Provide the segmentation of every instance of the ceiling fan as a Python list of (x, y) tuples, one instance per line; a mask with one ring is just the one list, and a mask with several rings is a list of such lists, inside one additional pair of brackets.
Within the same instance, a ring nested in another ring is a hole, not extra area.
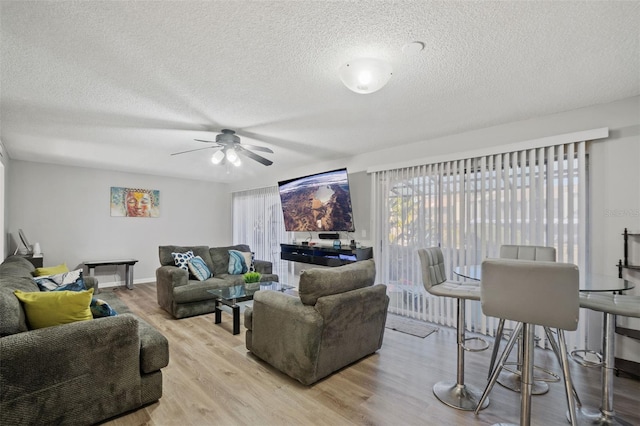
[(206, 140), (194, 139), (199, 142), (214, 144), (211, 146), (184, 151), (170, 154), (173, 156), (186, 153), (208, 149), (217, 149), (211, 159), (212, 163), (217, 164), (224, 164), (228, 162), (238, 167), (241, 163), (239, 155), (252, 159), (266, 166), (270, 166), (274, 162), (255, 153), (251, 150), (269, 153), (274, 153), (271, 149), (266, 147), (251, 145), (241, 145), (239, 136), (237, 136), (235, 131), (227, 129), (222, 129), (220, 134), (217, 135), (215, 142)]

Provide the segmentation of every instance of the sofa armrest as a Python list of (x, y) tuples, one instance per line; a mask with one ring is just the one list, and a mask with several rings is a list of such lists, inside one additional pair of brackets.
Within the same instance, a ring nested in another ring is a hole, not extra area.
[(96, 277), (92, 276), (83, 276), (83, 278), (85, 285), (86, 289), (94, 289), (94, 295), (98, 293), (99, 292), (98, 281)]
[(141, 372), (148, 374), (159, 370), (167, 366), (169, 362), (169, 347), (167, 338), (151, 325), (141, 318), (137, 318), (139, 325), (138, 331), (140, 340), (140, 364)]
[(160, 266), (156, 271), (157, 285), (170, 289), (189, 284), (188, 275), (189, 277), (188, 271), (185, 270), (176, 266)]
[(272, 274), (272, 262), (263, 260), (254, 260), (254, 263), (255, 271), (260, 273), (263, 274)]
[(175, 315), (174, 308), (174, 303), (175, 299), (174, 294), (174, 288), (188, 285), (188, 273), (186, 270), (173, 266), (168, 265), (166, 266), (162, 266), (156, 269), (156, 288), (158, 304), (167, 311)]
[[(99, 418), (101, 414), (114, 415), (118, 411), (102, 413), (98, 406), (111, 407), (117, 405), (126, 405), (122, 409), (131, 409), (140, 404), (140, 383), (140, 344), (137, 319), (129, 314), (50, 327), (11, 335), (0, 338), (0, 424), (15, 423), (10, 416), (20, 414), (22, 424), (57, 423), (54, 419), (76, 419)], [(87, 405), (87, 394), (90, 390), (93, 401), (101, 401), (101, 404)], [(46, 404), (39, 410), (32, 409), (40, 404)], [(48, 418), (40, 418), (46, 411)]]

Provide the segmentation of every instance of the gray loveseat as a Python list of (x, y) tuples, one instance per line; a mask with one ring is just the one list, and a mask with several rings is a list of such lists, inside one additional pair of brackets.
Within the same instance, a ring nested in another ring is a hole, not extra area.
[[(229, 250), (235, 250), (243, 252), (251, 252), (249, 245), (238, 245), (225, 247), (187, 246), (166, 245), (159, 247), (159, 258), (161, 266), (156, 270), (157, 303), (165, 310), (176, 318), (182, 318), (215, 312), (216, 297), (207, 290), (226, 287), (244, 283), (244, 275), (232, 275), (228, 273), (229, 259)], [(202, 258), (212, 273), (213, 277), (203, 281), (191, 277), (187, 271), (176, 266), (172, 253), (183, 253), (187, 251), (193, 251), (194, 255)], [(272, 263), (264, 260), (254, 260), (255, 271), (261, 273), (261, 282), (274, 281), (279, 281), (279, 277), (272, 273)]]
[[(153, 402), (162, 396), (162, 368), (168, 365), (169, 358), (168, 343), (164, 336), (143, 320), (129, 313), (125, 304), (111, 294), (103, 292), (95, 297), (105, 300), (120, 315), (38, 329), (30, 331), (22, 305), (13, 292), (18, 289), (27, 292), (38, 292), (39, 288), (32, 277), (33, 265), (22, 257), (11, 256), (0, 265), (0, 425), (49, 424), (93, 424)], [(85, 286), (95, 288), (97, 283), (94, 277), (85, 277)]]
[(257, 292), (254, 297), (253, 307), (245, 309), (246, 347), (252, 353), (284, 373), (306, 385), (311, 384), (360, 359), (377, 351), (382, 345), (389, 299), (386, 293), (386, 286), (382, 284), (374, 285), (375, 273), (375, 262), (371, 259), (338, 267), (322, 269), (318, 268), (306, 270), (301, 274), (298, 291), (299, 297), (280, 292), (267, 290)]

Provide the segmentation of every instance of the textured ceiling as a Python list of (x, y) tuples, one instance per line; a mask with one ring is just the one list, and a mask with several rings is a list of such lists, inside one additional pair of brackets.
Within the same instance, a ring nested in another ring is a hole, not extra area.
[[(237, 129), (244, 143), (273, 148), (271, 172), (313, 162), (330, 161), (403, 144), (640, 95), (640, 2), (488, 2), (230, 1), (0, 1), (1, 23), (0, 138), (12, 159), (36, 161), (227, 182), (258, 176), (266, 167), (248, 159), (231, 173), (210, 163), (211, 149), (172, 157), (174, 152), (204, 147), (193, 138), (213, 140), (221, 128)], [(341, 83), (336, 70), (345, 62), (358, 57), (375, 57), (390, 61), (394, 75), (386, 87), (372, 95), (358, 95), (347, 90)], [(402, 45), (415, 40), (423, 41), (426, 49), (415, 55), (404, 55)]]

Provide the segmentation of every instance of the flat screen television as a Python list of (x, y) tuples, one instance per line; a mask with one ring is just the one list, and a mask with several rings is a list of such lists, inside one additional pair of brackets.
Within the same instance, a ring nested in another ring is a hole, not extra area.
[(279, 191), (283, 212), (286, 231), (299, 232), (355, 232), (347, 169), (345, 168), (334, 170), (301, 177), (278, 182)]

